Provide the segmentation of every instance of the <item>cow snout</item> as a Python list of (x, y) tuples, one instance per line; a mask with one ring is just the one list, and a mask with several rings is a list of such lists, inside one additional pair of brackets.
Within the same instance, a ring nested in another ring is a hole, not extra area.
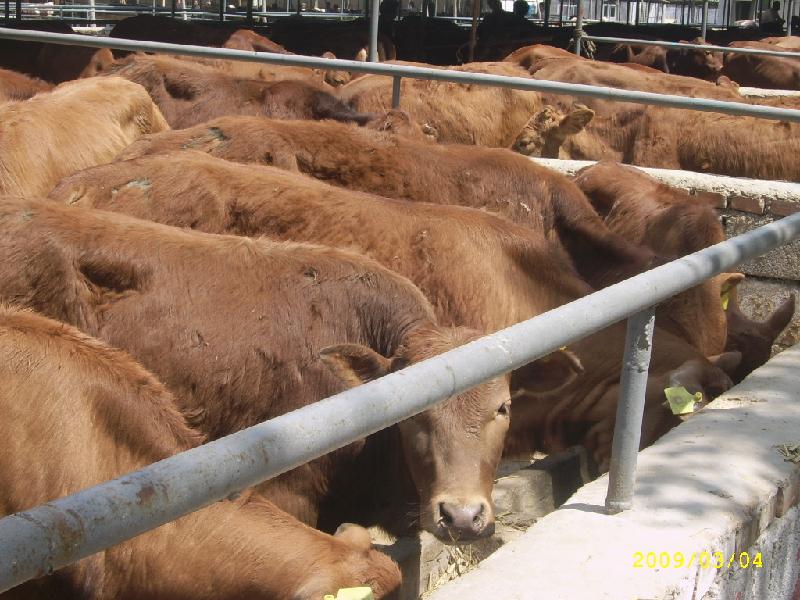
[(444, 502), (439, 502), (439, 517), (438, 524), (442, 532), (441, 538), (451, 541), (467, 541), (491, 535), (494, 531), (494, 522), (489, 507), (483, 502), (467, 504)]

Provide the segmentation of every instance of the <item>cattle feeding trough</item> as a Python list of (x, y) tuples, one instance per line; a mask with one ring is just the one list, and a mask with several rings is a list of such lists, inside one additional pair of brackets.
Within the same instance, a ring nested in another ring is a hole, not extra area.
[[(459, 392), (514, 369), (625, 318), (629, 318), (625, 355), (606, 507), (613, 513), (632, 506), (635, 470), (654, 317), (653, 306), (736, 265), (789, 242), (800, 235), (800, 213), (660, 267), (406, 369), (155, 464), (131, 474), (37, 508), (0, 520), (3, 560), (0, 564), (0, 590), (7, 590), (27, 580), (52, 571), (216, 501), (223, 500), (252, 485), (275, 476), (418, 413)], [(399, 105), (400, 78), (408, 77), (553, 92), (788, 121), (800, 122), (800, 111), (581, 85), (391, 65), (368, 65), (353, 61), (333, 60), (121, 40), (89, 39), (79, 36), (2, 29), (0, 37), (68, 44), (245, 60), (328, 69), (341, 69), (393, 76), (394, 82), (393, 104)]]

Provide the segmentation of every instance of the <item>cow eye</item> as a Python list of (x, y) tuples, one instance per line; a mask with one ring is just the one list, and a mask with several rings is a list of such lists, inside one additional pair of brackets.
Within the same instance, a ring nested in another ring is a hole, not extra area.
[(499, 407), (497, 411), (497, 415), (501, 416), (508, 417), (510, 413), (510, 406), (511, 402), (510, 401), (506, 401)]

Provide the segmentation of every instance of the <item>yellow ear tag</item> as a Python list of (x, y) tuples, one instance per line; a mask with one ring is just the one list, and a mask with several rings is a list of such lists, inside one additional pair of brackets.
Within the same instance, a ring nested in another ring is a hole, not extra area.
[(693, 395), (688, 392), (683, 386), (675, 387), (665, 388), (664, 392), (671, 412), (675, 415), (682, 415), (694, 412), (695, 402), (702, 402), (702, 393), (698, 392)]
[(725, 290), (727, 291), (722, 292), (721, 297), (721, 304), (724, 311), (727, 311), (729, 302), (729, 291)]
[(339, 590), (336, 596), (330, 595), (325, 595), (323, 600), (375, 600), (371, 588), (372, 587), (356, 587), (352, 588), (343, 588)]

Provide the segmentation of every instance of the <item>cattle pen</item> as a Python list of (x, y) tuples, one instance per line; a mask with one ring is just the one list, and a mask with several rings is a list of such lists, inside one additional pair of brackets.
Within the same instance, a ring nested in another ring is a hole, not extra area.
[[(606, 505), (611, 515), (632, 507), (643, 407), (656, 305), (724, 271), (800, 237), (800, 217), (798, 213), (654, 269), (446, 353), (358, 387), (65, 498), (0, 519), (0, 591), (4, 591), (213, 503), (235, 495), (245, 488), (275, 476), (418, 413), (459, 392), (514, 369), (626, 318), (628, 327)], [(392, 105), (400, 107), (400, 81), (404, 77), (513, 88), (800, 123), (799, 110), (556, 82), (394, 65), (366, 64), (361, 62), (274, 54), (7, 29), (0, 29), (0, 38), (259, 62), (386, 75), (394, 78)]]

